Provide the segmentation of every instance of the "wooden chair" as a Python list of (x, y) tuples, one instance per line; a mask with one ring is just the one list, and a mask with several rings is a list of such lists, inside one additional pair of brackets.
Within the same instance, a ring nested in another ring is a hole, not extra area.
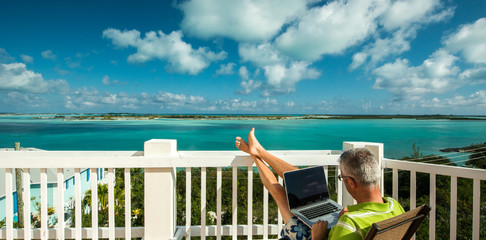
[(429, 205), (426, 204), (421, 206), (397, 216), (373, 224), (364, 239), (366, 240), (377, 239), (375, 240), (402, 239), (411, 239), (424, 219), (427, 217), (431, 209)]
[[(365, 240), (393, 240), (400, 239), (407, 240), (411, 239), (424, 219), (427, 217), (431, 209), (429, 205), (425, 204), (421, 206), (409, 211), (399, 215), (373, 224), (364, 239)], [(288, 238), (281, 238), (278, 240), (284, 240)]]

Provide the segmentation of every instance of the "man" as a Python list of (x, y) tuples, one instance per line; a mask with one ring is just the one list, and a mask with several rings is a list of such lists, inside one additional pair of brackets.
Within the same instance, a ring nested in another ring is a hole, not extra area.
[[(329, 239), (363, 239), (368, 231), (372, 223), (381, 221), (403, 213), (404, 211), (400, 204), (395, 200), (391, 198), (382, 198), (379, 186), (380, 174), (380, 167), (369, 151), (365, 149), (353, 149), (342, 154), (339, 160), (341, 173), (338, 177), (344, 184), (346, 188), (351, 195), (357, 202), (357, 204), (343, 209), (340, 215), (338, 223), (332, 227), (329, 233)], [(290, 211), (287, 200), (285, 190), (278, 182), (273, 173), (266, 164), (267, 164), (281, 177), (283, 177), (283, 173), (289, 171), (296, 170), (297, 168), (271, 154), (263, 148), (254, 135), (255, 130), (253, 128), (248, 135), (248, 143), (238, 136), (235, 143), (237, 148), (251, 155), (257, 167), (262, 182), (272, 196), (275, 200), (280, 210), (283, 219), (286, 223), (284, 228), (281, 233), (282, 237), (289, 239), (311, 239), (318, 240), (327, 238), (327, 221), (319, 221), (313, 225), (311, 230)]]

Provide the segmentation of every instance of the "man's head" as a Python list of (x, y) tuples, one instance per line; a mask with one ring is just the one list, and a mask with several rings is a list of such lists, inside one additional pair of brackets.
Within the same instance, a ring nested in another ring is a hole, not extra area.
[(341, 169), (344, 177), (350, 176), (355, 181), (364, 187), (374, 187), (378, 186), (381, 177), (380, 168), (377, 161), (374, 159), (372, 154), (367, 149), (361, 148), (357, 148), (346, 151), (341, 155), (339, 160)]

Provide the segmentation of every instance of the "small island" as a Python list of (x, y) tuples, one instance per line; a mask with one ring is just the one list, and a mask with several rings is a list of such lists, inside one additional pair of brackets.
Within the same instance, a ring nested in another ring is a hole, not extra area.
[(288, 120), (301, 119), (306, 120), (310, 119), (319, 120), (327, 120), (340, 119), (344, 120), (359, 119), (368, 119), (372, 120), (383, 119), (404, 119), (427, 120), (486, 120), (486, 116), (476, 115), (478, 116), (441, 115), (437, 114), (433, 115), (346, 115), (316, 114), (294, 115), (252, 114), (245, 115), (241, 114), (146, 114), (124, 113), (108, 113), (104, 114), (60, 114), (49, 116), (37, 116), (33, 119), (58, 119), (67, 121), (100, 120), (148, 120), (171, 119), (194, 120)]

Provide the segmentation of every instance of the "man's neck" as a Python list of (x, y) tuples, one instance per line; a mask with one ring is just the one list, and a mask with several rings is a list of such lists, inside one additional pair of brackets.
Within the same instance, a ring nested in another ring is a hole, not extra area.
[(359, 190), (357, 195), (356, 198), (357, 203), (371, 202), (384, 203), (383, 199), (381, 195), (381, 192), (379, 187), (363, 187), (363, 188)]

